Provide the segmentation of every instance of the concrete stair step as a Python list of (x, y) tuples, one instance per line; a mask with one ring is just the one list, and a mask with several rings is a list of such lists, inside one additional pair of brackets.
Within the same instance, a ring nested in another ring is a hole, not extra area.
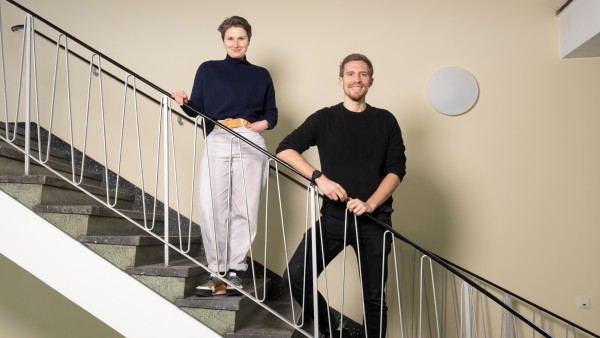
[[(245, 323), (256, 313), (260, 313), (262, 308), (254, 302), (245, 296), (229, 296), (199, 297), (194, 294), (196, 286), (204, 282), (209, 273), (194, 262), (186, 260), (171, 261), (168, 267), (161, 263), (153, 264), (128, 268), (126, 271), (141, 282), (210, 327), (221, 334), (231, 333), (239, 327), (244, 327)], [(255, 288), (251, 275), (247, 272), (242, 274), (244, 289), (253, 296), (258, 292), (259, 297), (263, 294), (264, 288), (270, 288), (270, 280), (257, 279)], [(285, 330), (275, 325), (270, 325), (268, 330), (261, 333), (271, 330), (270, 334)], [(194, 259), (200, 263), (207, 265), (205, 257), (201, 256)], [(285, 337), (291, 337), (292, 329), (287, 329)], [(286, 309), (281, 305), (282, 313)], [(249, 332), (250, 328), (246, 328), (244, 332)]]
[[(258, 307), (251, 316), (237, 328), (235, 332), (225, 334), (224, 338), (290, 338), (299, 336), (293, 327), (262, 307)], [(265, 304), (279, 314), (286, 318), (291, 322), (300, 318), (301, 311), (301, 307), (296, 304), (293, 309), (289, 301), (281, 300), (267, 300)], [(295, 317), (291, 314), (295, 311)]]
[[(10, 136), (13, 137), (13, 136), (14, 131), (19, 136), (25, 136), (25, 128), (23, 127), (24, 123), (20, 123), (17, 127), (16, 132), (14, 126), (15, 128), (14, 122), (10, 122), (9, 124), (8, 122)], [(34, 122), (31, 127), (30, 132), (32, 138), (37, 138), (37, 126)], [(0, 122), (0, 132), (3, 137), (6, 137), (6, 122)]]
[[(59, 206), (35, 205), (33, 209), (36, 213), (72, 237), (76, 239), (82, 236), (92, 236), (111, 235), (116, 236), (139, 235), (147, 235), (146, 231), (130, 221), (121, 217), (115, 212), (107, 208), (96, 206)], [(147, 229), (157, 234), (162, 234), (164, 228), (162, 219), (162, 215), (152, 228), (152, 215), (147, 216), (148, 225)], [(144, 227), (144, 220), (139, 213), (135, 213), (130, 211), (123, 211), (133, 220)]]
[[(0, 160), (0, 174), (7, 175), (24, 175), (24, 154), (10, 146), (0, 146), (0, 156), (3, 160)], [(72, 179), (72, 165), (50, 160), (45, 164), (67, 178)], [(99, 184), (103, 181), (104, 175), (85, 170), (83, 172), (83, 183), (90, 184)], [(55, 176), (55, 174), (35, 161), (31, 161), (30, 174), (37, 175), (50, 175)], [(80, 181), (81, 169), (76, 167), (75, 172), (76, 175), (75, 180)]]
[[(192, 295), (187, 297), (176, 300), (175, 304), (192, 316), (222, 335), (234, 332), (253, 315), (260, 306), (252, 300), (244, 295), (238, 296), (228, 296), (222, 295), (211, 297), (203, 297)], [(251, 295), (256, 296), (261, 299), (264, 291), (263, 286), (265, 282), (263, 279), (256, 279), (256, 289), (252, 278), (243, 278), (243, 289)], [(209, 274), (205, 274), (199, 281), (196, 286), (202, 283)], [(266, 284), (267, 291), (270, 283), (267, 279)]]
[[(24, 123), (19, 123), (15, 131), (14, 123), (8, 123), (9, 127), (9, 134), (6, 133), (6, 122), (0, 122), (0, 136), (9, 139), (25, 139), (25, 132)], [(31, 126), (30, 131), (30, 139), (32, 144), (37, 142), (39, 138), (38, 133), (37, 125), (34, 121)], [(47, 144), (47, 140), (48, 132), (43, 128), (41, 128), (41, 140), (43, 144)], [(57, 137), (53, 135), (52, 140), (61, 140)], [(15, 138), (15, 133), (16, 131), (16, 136)]]
[[(227, 296), (219, 295), (212, 297), (203, 297), (193, 294), (187, 297), (176, 300), (176, 305), (184, 307), (206, 309), (213, 309), (237, 311), (241, 310), (243, 307), (242, 305), (247, 302), (253, 302), (244, 295), (236, 296)], [(251, 278), (243, 278), (243, 290), (254, 296), (257, 295), (261, 299), (264, 292), (264, 287), (268, 288), (269, 281), (262, 279), (256, 279), (256, 286)], [(205, 272), (202, 277), (203, 281), (209, 274)]]
[[(168, 266), (166, 266), (162, 263), (131, 267), (126, 270), (126, 272), (132, 275), (141, 275), (161, 277), (180, 277), (184, 278), (197, 277), (206, 274), (206, 270), (195, 263), (187, 259), (181, 260), (171, 260)], [(207, 259), (203, 256), (195, 257), (195, 259), (202, 264), (207, 265)], [(192, 295), (194, 292), (191, 292), (184, 296)]]
[[(30, 154), (39, 159), (40, 153), (40, 148), (42, 156), (42, 159), (46, 159), (48, 156), (58, 162), (70, 163), (71, 159), (70, 152), (53, 148), (51, 146), (49, 156), (47, 150), (47, 144), (42, 144), (41, 148), (39, 146), (36, 139), (35, 141), (30, 142)], [(18, 146), (23, 149), (25, 148), (25, 140), (23, 136), (18, 135), (11, 143)], [(9, 143), (8, 143), (0, 139), (0, 146), (10, 147)]]
[[(206, 270), (188, 259), (176, 260), (170, 259), (170, 263), (167, 267), (163, 262), (159, 263), (140, 266), (136, 266), (126, 269), (126, 272), (174, 304), (178, 299), (188, 297), (194, 294), (196, 286), (200, 284), (203, 280)], [(202, 264), (207, 265), (206, 258), (202, 256), (194, 258)]]
[[(0, 177), (0, 189), (11, 195), (20, 202), (30, 208), (35, 205), (42, 204), (46, 205), (67, 204), (79, 205), (86, 204), (98, 204), (100, 203), (69, 183), (59, 178), (53, 176), (41, 175), (22, 176), (12, 175), (4, 175)], [(135, 201), (135, 195), (125, 189), (119, 189), (116, 207), (121, 208), (131, 208)], [(93, 194), (101, 200), (106, 201), (106, 189), (95, 185), (82, 184), (81, 187)], [(110, 203), (114, 203), (114, 198), (115, 190), (108, 190), (111, 197)]]
[[(79, 237), (79, 241), (110, 262), (121, 269), (125, 270), (130, 267), (159, 263), (164, 261), (164, 243), (152, 235), (135, 235), (133, 236), (83, 236)], [(199, 255), (201, 244), (201, 236), (193, 236), (189, 242), (187, 238), (182, 238), (182, 244), (186, 250), (189, 244), (189, 250), (188, 255), (194, 257)], [(172, 249), (169, 249), (169, 256), (174, 260), (182, 259), (183, 257), (180, 253)], [(169, 237), (169, 243), (175, 246), (180, 246), (180, 238), (176, 236)]]

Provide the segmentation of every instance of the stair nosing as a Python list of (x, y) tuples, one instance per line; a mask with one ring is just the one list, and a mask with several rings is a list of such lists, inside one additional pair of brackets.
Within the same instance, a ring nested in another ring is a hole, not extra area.
[[(123, 245), (140, 246), (163, 245), (163, 242), (155, 237), (150, 235), (93, 235), (87, 236), (80, 236), (78, 239), (81, 243), (92, 244)], [(169, 243), (174, 244), (179, 244), (179, 236), (169, 236)], [(201, 238), (200, 236), (193, 236), (189, 239), (192, 244), (200, 242)], [(182, 237), (182, 244), (188, 244), (188, 237)]]
[[(222, 296), (204, 297), (193, 295), (188, 297), (178, 299), (174, 304), (180, 307), (203, 309), (238, 311), (241, 309), (241, 303), (250, 302), (255, 303), (245, 295), (235, 296)], [(255, 291), (252, 281), (247, 281), (244, 285), (244, 290), (250, 290), (249, 294), (253, 295)], [(262, 279), (257, 279), (257, 291), (260, 291), (264, 280)]]
[[(1, 146), (0, 144), (0, 156), (2, 156), (13, 159), (19, 161), (23, 161), (23, 153), (11, 147)], [(45, 163), (50, 163), (53, 165), (47, 165), (54, 170), (65, 172), (69, 172), (72, 166), (52, 160), (49, 160)], [(83, 174), (84, 177), (98, 181), (102, 181), (104, 175), (84, 169)], [(32, 165), (43, 166), (35, 161), (32, 161)], [(79, 172), (81, 168), (76, 168)]]
[[(63, 188), (75, 191), (81, 191), (80, 189), (68, 182), (62, 179), (46, 175), (30, 175), (26, 176), (14, 175), (0, 175), (0, 183), (29, 184), (38, 184), (56, 187), (59, 188)], [(99, 186), (84, 184), (77, 185), (78, 186), (95, 195), (102, 195), (106, 193), (106, 188)], [(125, 188), (119, 188), (119, 199), (123, 200), (134, 201), (136, 196)], [(109, 194), (114, 194), (118, 189), (109, 189)]]
[[(169, 266), (164, 266), (164, 263), (158, 263), (140, 266), (130, 267), (125, 271), (131, 275), (138, 275), (160, 277), (181, 277), (183, 278), (199, 276), (208, 272), (206, 270), (197, 264), (187, 259), (181, 260), (171, 261)], [(197, 257), (195, 260), (206, 263), (206, 257)]]
[[(46, 205), (38, 204), (33, 206), (32, 210), (35, 212), (44, 213), (55, 213), (70, 214), (94, 216), (107, 217), (112, 217), (121, 218), (121, 216), (114, 211), (116, 210), (120, 212), (129, 218), (139, 220), (144, 219), (144, 213), (136, 211), (120, 209), (114, 209), (101, 205)], [(164, 214), (157, 213), (155, 216), (157, 222), (163, 222)], [(146, 219), (152, 219), (153, 214), (146, 213)]]
[[(52, 149), (51, 147), (49, 156), (58, 158), (64, 160), (71, 160), (71, 154), (69, 151), (57, 149)], [(40, 148), (38, 142), (32, 142), (30, 145), (30, 150), (34, 153), (38, 153), (39, 155), (40, 149), (43, 155), (48, 155), (48, 150), (45, 144)], [(0, 140), (1, 141), (7, 144), (15, 144), (22, 147), (24, 146), (24, 138), (22, 135), (18, 135), (18, 137), (13, 141), (4, 140)]]

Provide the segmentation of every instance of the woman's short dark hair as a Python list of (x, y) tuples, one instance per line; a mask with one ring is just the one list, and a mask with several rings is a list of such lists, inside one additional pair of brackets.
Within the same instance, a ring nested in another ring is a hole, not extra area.
[(224, 41), (225, 32), (232, 27), (239, 27), (243, 28), (246, 32), (249, 40), (251, 39), (252, 34), (252, 30), (251, 26), (248, 21), (244, 18), (239, 16), (232, 16), (227, 18), (222, 22), (218, 28), (218, 30), (221, 34), (222, 40)]
[(344, 58), (340, 65), (339, 70), (339, 77), (343, 77), (344, 66), (349, 62), (354, 61), (362, 61), (366, 63), (368, 67), (368, 73), (370, 77), (372, 77), (374, 72), (373, 66), (370, 60), (364, 55), (358, 53), (354, 53), (349, 55)]

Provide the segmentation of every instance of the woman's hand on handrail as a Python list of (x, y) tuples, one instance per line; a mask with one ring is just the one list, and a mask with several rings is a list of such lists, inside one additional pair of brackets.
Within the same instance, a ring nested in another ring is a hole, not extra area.
[(176, 91), (172, 93), (171, 94), (172, 97), (176, 102), (180, 107), (188, 102), (188, 97), (185, 91), (181, 90), (180, 91)]

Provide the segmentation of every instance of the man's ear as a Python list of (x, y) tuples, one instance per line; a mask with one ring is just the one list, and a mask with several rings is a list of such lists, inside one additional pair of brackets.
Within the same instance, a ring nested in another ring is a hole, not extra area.
[(374, 79), (375, 78), (371, 78), (370, 83), (368, 87), (371, 87), (373, 85)]
[(344, 78), (340, 77), (338, 79), (338, 85), (341, 87), (343, 87), (343, 79)]

